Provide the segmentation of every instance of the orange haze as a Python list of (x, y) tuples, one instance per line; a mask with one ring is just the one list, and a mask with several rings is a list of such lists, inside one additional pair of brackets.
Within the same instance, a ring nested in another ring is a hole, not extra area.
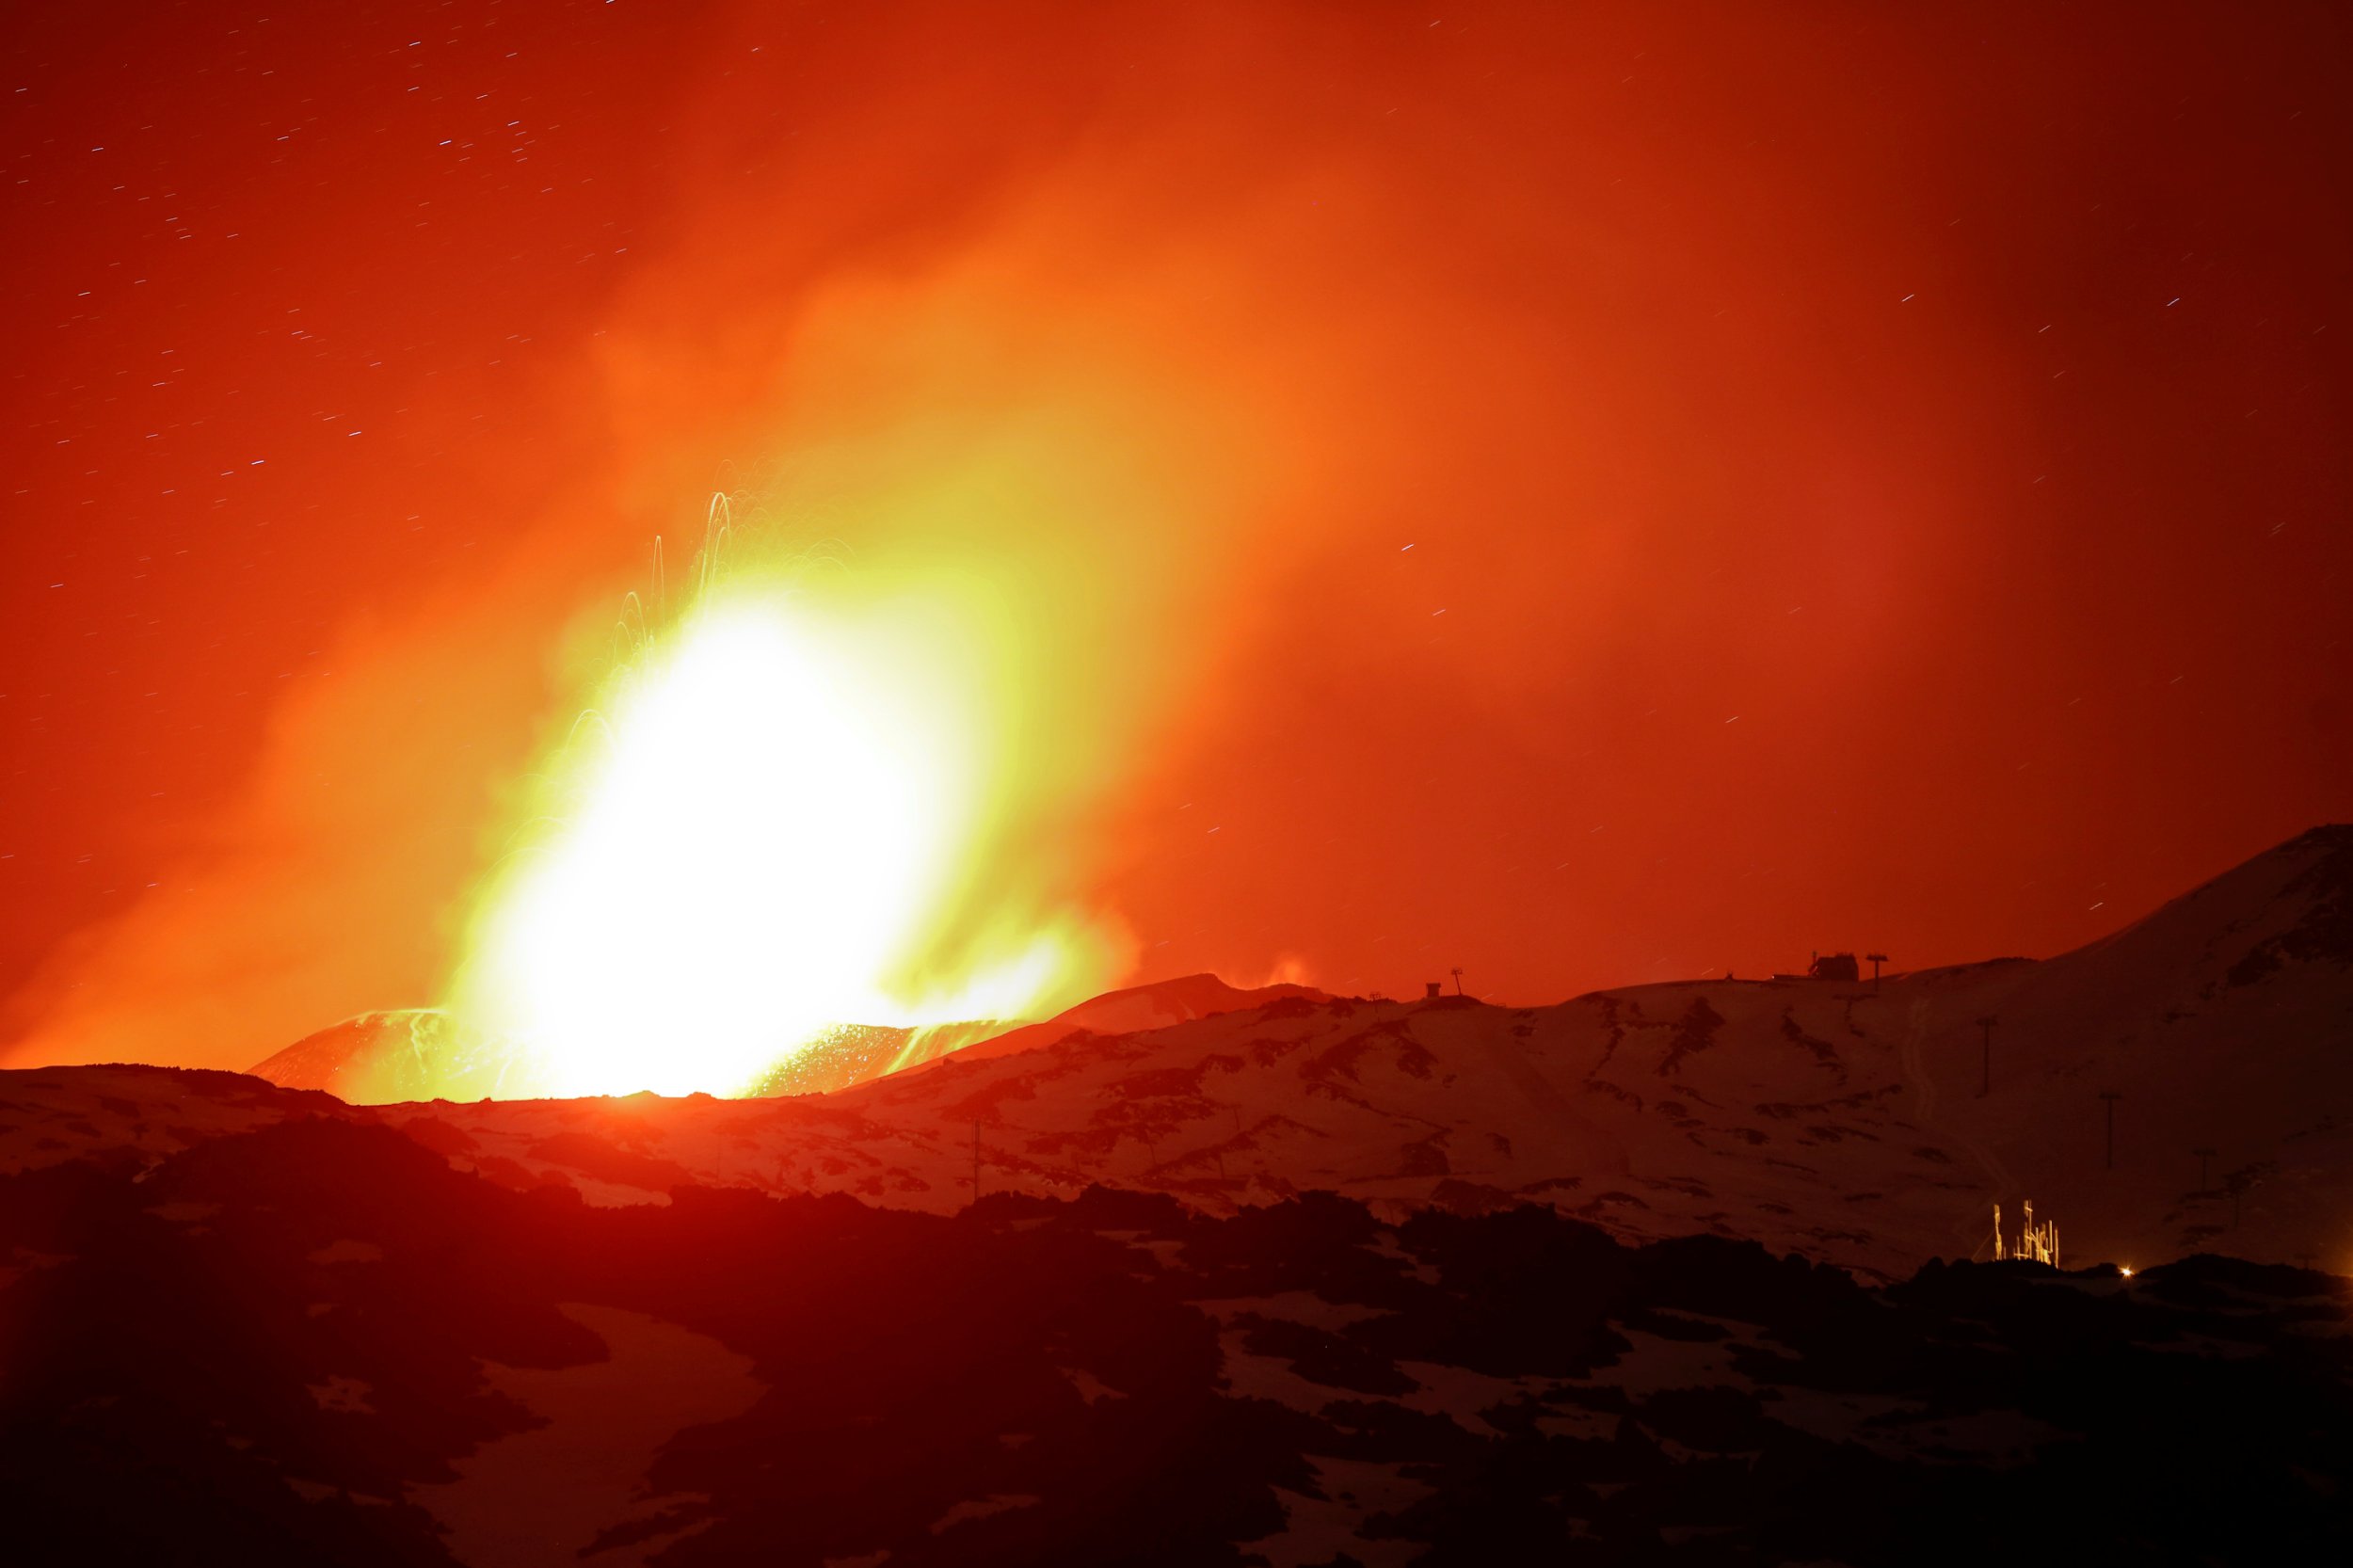
[(7, 578), (4, 1036), (19, 1060), (112, 1056), (240, 1067), (339, 1016), (440, 997), (480, 883), (512, 842), (526, 780), (594, 683), (622, 597), (690, 554), (710, 492), (729, 491), (815, 594), (944, 596), (988, 624), (1015, 783), (975, 848), (950, 927), (1078, 910), (1101, 939), (1066, 991), (1196, 970), (1399, 993), (1460, 964), (1473, 992), (1532, 1002), (1608, 983), (1801, 966), (1811, 948), (1881, 948), (1901, 968), (2071, 946), (2353, 801), (2346, 685), (2347, 136), (2343, 24), (2329, 8), (2187, 8), (905, 5), (826, 8), (468, 2), (281, 15), (199, 5), (137, 29), (88, 6), (29, 17), (11, 56)]

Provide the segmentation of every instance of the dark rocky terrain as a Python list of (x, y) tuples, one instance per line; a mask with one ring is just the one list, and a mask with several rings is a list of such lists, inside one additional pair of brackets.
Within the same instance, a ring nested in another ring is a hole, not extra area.
[(2353, 1296), (2339, 1277), (2203, 1256), (2140, 1273), (1939, 1263), (1888, 1286), (1711, 1236), (1632, 1245), (1540, 1207), (1382, 1223), (1361, 1204), (1321, 1193), (1208, 1217), (1168, 1196), (1088, 1189), (1066, 1202), (1001, 1193), (953, 1218), (872, 1208), (852, 1199), (679, 1187), (664, 1205), (597, 1208), (561, 1186), (511, 1192), (387, 1127), (304, 1115), (204, 1140), (158, 1162), (76, 1160), (0, 1176), (0, 1472), (15, 1563), (699, 1564), (1813, 1562), (2332, 1560), (2353, 1549)]

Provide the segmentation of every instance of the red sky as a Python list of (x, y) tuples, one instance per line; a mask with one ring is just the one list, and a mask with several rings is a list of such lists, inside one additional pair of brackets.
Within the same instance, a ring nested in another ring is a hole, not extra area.
[(732, 489), (878, 573), (956, 563), (1031, 639), (1021, 734), (1047, 780), (999, 848), (1003, 873), (1132, 936), (1141, 980), (1201, 969), (1401, 993), (1459, 963), (1472, 990), (1526, 1002), (1624, 982), (1801, 966), (1813, 948), (1881, 948), (1905, 968), (2074, 946), (2311, 824), (2352, 815), (2345, 356), (2353, 285), (2346, 25), (2331, 8), (1424, 6), (722, 6), (463, 1), (281, 8), (89, 4), (28, 10), (6, 42), (6, 530), (0, 537), (0, 1034), (21, 1056), (86, 1053), (240, 1065), (341, 1015), (433, 999), (504, 801), (562, 715), (580, 641), (643, 576), (651, 536), (693, 536), (709, 492)]

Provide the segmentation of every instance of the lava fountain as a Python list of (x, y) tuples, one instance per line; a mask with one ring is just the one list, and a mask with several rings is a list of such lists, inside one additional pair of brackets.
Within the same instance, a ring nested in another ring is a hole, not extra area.
[(720, 526), (706, 548), (702, 582), (676, 623), (632, 635), (594, 709), (581, 715), (533, 788), (532, 826), (488, 881), (470, 927), (449, 1009), (508, 1056), (502, 1094), (741, 1093), (831, 1026), (849, 1022), (903, 1026), (1029, 1016), (1101, 978), (1084, 922), (1064, 914), (1009, 933), (957, 909), (1006, 769), (989, 746), (987, 660), (965, 645), (952, 606), (908, 596), (835, 602), (776, 573), (728, 573), (716, 562), (728, 532)]

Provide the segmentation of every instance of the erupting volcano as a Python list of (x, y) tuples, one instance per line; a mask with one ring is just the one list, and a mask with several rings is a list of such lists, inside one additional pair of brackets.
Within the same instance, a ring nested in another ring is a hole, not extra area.
[(2346, 341), (2353, 264), (2345, 23), (2328, 6), (1667, 12), (1625, 3), (775, 6), (752, 0), (407, 0), (270, 16), (194, 1), (27, 10), (8, 37), (8, 506), (0, 600), (0, 1512), (15, 1562), (856, 1568), (1780, 1561), (2345, 1558), (2352, 1361), (2353, 743)]
[(963, 655), (953, 602), (936, 598), (875, 605), (840, 588), (824, 597), (768, 573), (730, 570), (724, 552), (744, 549), (716, 505), (699, 584), (674, 627), (625, 622), (636, 645), (567, 737), (472, 927), (449, 1011), (502, 1064), (492, 1088), (503, 1096), (746, 1091), (844, 1022), (910, 1027), (1025, 1016), (1086, 979), (1084, 936), (1069, 920), (1017, 933), (955, 907), (1010, 768), (989, 746), (995, 696)]

